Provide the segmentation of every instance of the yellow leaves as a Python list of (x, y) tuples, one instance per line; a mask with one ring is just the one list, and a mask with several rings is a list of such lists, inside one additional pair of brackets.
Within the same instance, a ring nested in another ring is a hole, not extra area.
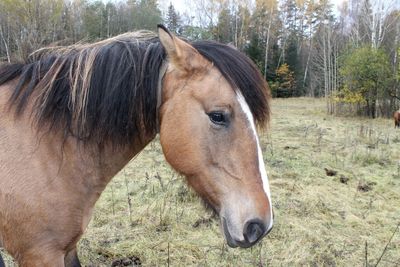
[(331, 97), (331, 99), (335, 102), (345, 103), (352, 104), (364, 104), (366, 103), (366, 99), (363, 95), (363, 88), (360, 88), (360, 90), (352, 91), (347, 87), (345, 86), (341, 91), (334, 93)]
[(287, 63), (283, 63), (276, 71), (276, 73), (278, 77), (278, 79), (281, 83), (281, 86), (285, 88), (290, 88), (294, 87), (295, 80), (294, 77), (294, 72), (289, 69), (289, 65)]
[(289, 73), (290, 72), (289, 67), (287, 63), (282, 64), (276, 71), (276, 74), (279, 76), (287, 76)]
[(275, 83), (271, 84), (271, 90), (273, 91), (273, 95), (275, 96), (282, 97), (289, 97), (294, 95), (295, 84), (295, 80), (293, 71), (291, 71), (288, 64), (284, 63), (276, 70), (276, 74), (277, 78)]

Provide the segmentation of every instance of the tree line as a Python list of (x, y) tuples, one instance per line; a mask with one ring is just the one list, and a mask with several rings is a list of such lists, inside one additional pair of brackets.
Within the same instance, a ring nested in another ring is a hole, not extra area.
[(274, 97), (310, 96), (326, 98), (328, 113), (349, 113), (372, 117), (381, 116), (389, 116), (400, 106), (400, 8), (397, 0), (346, 0), (337, 12), (328, 0), (209, 0), (187, 1), (186, 6), (188, 11), (178, 12), (172, 2), (164, 2), (160, 3), (155, 0), (122, 0), (118, 1), (82, 0), (0, 0), (0, 60), (10, 62), (25, 58), (34, 50), (47, 45), (66, 45), (81, 41), (93, 41), (117, 35), (124, 32), (142, 29), (155, 30), (158, 23), (164, 23), (172, 31), (190, 40), (209, 39), (232, 44), (252, 58), (268, 82)]

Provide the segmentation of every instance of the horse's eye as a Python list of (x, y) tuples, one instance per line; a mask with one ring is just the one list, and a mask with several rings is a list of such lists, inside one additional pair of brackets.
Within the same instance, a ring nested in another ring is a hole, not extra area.
[(225, 115), (221, 112), (212, 112), (208, 114), (209, 118), (214, 124), (223, 125), (227, 123), (227, 121)]

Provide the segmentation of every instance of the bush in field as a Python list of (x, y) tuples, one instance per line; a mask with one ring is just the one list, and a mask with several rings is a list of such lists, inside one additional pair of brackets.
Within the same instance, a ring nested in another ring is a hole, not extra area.
[(344, 57), (342, 66), (340, 69), (340, 73), (343, 79), (343, 88), (334, 96), (336, 101), (346, 103), (357, 104), (364, 112), (368, 117), (375, 118), (379, 101), (385, 101), (389, 95), (390, 86), (393, 80), (393, 76), (389, 60), (385, 52), (379, 49), (368, 47), (362, 47), (353, 51)]

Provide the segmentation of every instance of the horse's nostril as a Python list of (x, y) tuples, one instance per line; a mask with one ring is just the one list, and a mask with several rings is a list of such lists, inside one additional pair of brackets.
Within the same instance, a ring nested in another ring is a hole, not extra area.
[(251, 244), (252, 244), (258, 241), (264, 234), (266, 230), (266, 228), (264, 224), (261, 220), (255, 219), (247, 222), (244, 227), (244, 234), (245, 240)]

